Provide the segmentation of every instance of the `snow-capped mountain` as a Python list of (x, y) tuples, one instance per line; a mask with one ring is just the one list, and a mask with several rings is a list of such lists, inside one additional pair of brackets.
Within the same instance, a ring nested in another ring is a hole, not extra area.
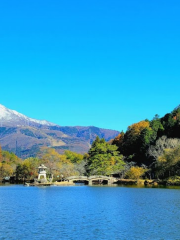
[(31, 118), (28, 117), (14, 110), (11, 110), (0, 104), (0, 126), (30, 126), (43, 125), (50, 126), (54, 126), (57, 124), (54, 124), (45, 120), (38, 120)]
[(22, 158), (36, 156), (42, 146), (51, 147), (56, 149), (59, 153), (63, 153), (65, 149), (81, 153), (85, 153), (89, 150), (91, 143), (95, 140), (96, 136), (103, 138), (107, 141), (116, 137), (119, 133), (118, 131), (98, 128), (93, 126), (86, 127), (76, 126), (72, 127), (64, 126), (59, 126), (45, 120), (37, 120), (26, 116), (14, 110), (11, 110), (0, 104), (0, 146), (3, 148), (1, 149), (13, 152)]

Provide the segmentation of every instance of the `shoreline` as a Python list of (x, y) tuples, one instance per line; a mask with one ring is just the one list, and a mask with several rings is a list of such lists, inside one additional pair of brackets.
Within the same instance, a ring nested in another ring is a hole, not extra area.
[(104, 186), (113, 187), (117, 186), (128, 187), (147, 187), (151, 188), (158, 187), (156, 188), (167, 187), (179, 187), (180, 189), (180, 183), (172, 182), (171, 182), (167, 180), (146, 180), (138, 179), (140, 180), (125, 179), (121, 179), (116, 182), (116, 183), (108, 185), (109, 184), (96, 184), (88, 185), (81, 183), (75, 183), (66, 181), (58, 182), (46, 183), (48, 184), (42, 183), (36, 184), (32, 183), (26, 184), (28, 182), (22, 183), (24, 182), (18, 183), (4, 182), (0, 182), (0, 186), (13, 185), (35, 186), (40, 186), (38, 187), (45, 186), (81, 186), (79, 185), (86, 186)]

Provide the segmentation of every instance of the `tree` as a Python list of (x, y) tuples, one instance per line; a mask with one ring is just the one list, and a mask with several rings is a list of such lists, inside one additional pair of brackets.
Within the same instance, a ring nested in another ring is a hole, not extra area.
[(79, 174), (74, 167), (74, 164), (70, 163), (66, 164), (68, 163), (61, 163), (59, 166), (58, 171), (58, 175), (59, 173), (61, 177), (62, 176), (66, 178), (66, 177), (73, 176), (78, 176)]
[(133, 124), (130, 126), (129, 126), (127, 131), (131, 137), (138, 137), (136, 136), (140, 135), (141, 131), (146, 128), (150, 128), (150, 124), (149, 121), (144, 121), (146, 120), (142, 121), (141, 121), (137, 123)]
[(73, 152), (68, 150), (67, 149), (64, 153), (64, 154), (68, 160), (69, 160), (73, 163), (80, 163), (83, 159), (83, 155), (78, 153)]
[(74, 169), (76, 173), (80, 176), (86, 175), (86, 168), (87, 162), (84, 160), (79, 163), (75, 163), (74, 165)]
[(90, 149), (88, 153), (89, 154), (88, 163), (88, 170), (89, 174), (94, 175), (109, 175), (118, 171), (123, 168), (124, 164), (123, 157), (117, 150), (118, 147), (115, 145), (111, 145), (109, 144), (103, 139), (100, 140), (98, 136), (92, 144), (92, 146)]
[(11, 175), (15, 172), (16, 166), (19, 163), (23, 161), (19, 158), (13, 153), (11, 153), (7, 151), (3, 151), (0, 146), (0, 178), (3, 178), (7, 176), (13, 176)]
[(0, 161), (1, 163), (3, 158), (2, 157), (2, 149), (0, 145)]
[(27, 162), (24, 163), (24, 161), (22, 164), (18, 164), (16, 168), (16, 178), (19, 180), (23, 180), (24, 183), (25, 180), (26, 179), (30, 178), (32, 174), (32, 170), (30, 164)]
[(156, 114), (152, 121), (150, 122), (150, 126), (153, 132), (152, 139), (152, 141), (156, 141), (157, 138), (162, 136), (164, 131), (164, 128), (161, 122), (161, 120), (157, 114)]
[(5, 163), (0, 163), (0, 178), (3, 178), (7, 176), (11, 176), (13, 174), (14, 170), (9, 164)]
[(154, 161), (155, 159), (155, 162), (158, 158), (159, 157), (163, 154), (165, 149), (173, 149), (179, 145), (180, 145), (180, 139), (174, 138), (168, 138), (165, 136), (163, 136), (157, 140), (155, 144), (156, 145), (151, 145), (149, 148), (147, 152), (147, 156), (148, 155), (153, 158)]
[(126, 177), (130, 179), (136, 179), (137, 180), (144, 175), (147, 170), (148, 169), (145, 169), (141, 167), (134, 166), (132, 167), (131, 167), (129, 171), (126, 173)]
[(176, 120), (174, 119), (172, 114), (166, 114), (162, 119), (161, 117), (161, 121), (164, 129), (164, 133), (167, 137), (171, 138), (169, 137), (174, 137), (174, 128), (176, 124)]
[(123, 143), (121, 148), (119, 148), (119, 150), (121, 149), (121, 153), (125, 156), (125, 160), (128, 161), (133, 161), (138, 163), (138, 165), (139, 165), (144, 162), (145, 162), (145, 154), (148, 147), (152, 139), (153, 133), (153, 132), (150, 126), (150, 122), (146, 120), (130, 125), (124, 136)]
[(123, 131), (119, 134), (118, 135), (118, 136), (113, 139), (112, 144), (118, 146), (118, 149), (120, 152), (124, 150), (123, 149), (124, 135), (125, 135)]
[(160, 176), (164, 178), (164, 177), (168, 177), (173, 176), (177, 174), (178, 176), (180, 173), (180, 146), (175, 147), (177, 148), (171, 149), (164, 149), (163, 153), (162, 155), (158, 157), (156, 164), (156, 172), (157, 176)]
[(124, 144), (123, 142), (125, 154), (126, 156), (131, 155), (137, 152), (139, 148), (140, 144), (140, 139), (142, 136), (142, 132), (146, 130), (151, 130), (150, 125), (151, 124), (147, 121), (140, 121), (140, 122), (133, 124), (130, 126), (129, 126), (127, 131), (124, 136)]
[(120, 170), (118, 174), (119, 174), (119, 177), (123, 179), (126, 175), (128, 171), (129, 171), (132, 166), (135, 166), (135, 162), (125, 162), (125, 164), (123, 168), (121, 169)]

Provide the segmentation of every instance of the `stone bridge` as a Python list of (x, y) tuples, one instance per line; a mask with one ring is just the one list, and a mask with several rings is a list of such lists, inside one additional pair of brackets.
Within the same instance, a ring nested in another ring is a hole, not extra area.
[(94, 183), (92, 182), (98, 181), (104, 183), (102, 182), (106, 182), (109, 186), (110, 185), (117, 181), (117, 179), (113, 177), (104, 176), (100, 175), (95, 175), (93, 176), (88, 176), (90, 177), (84, 176), (71, 176), (66, 178), (65, 181), (66, 179), (69, 183), (73, 183), (79, 181), (87, 183), (88, 185), (92, 185)]

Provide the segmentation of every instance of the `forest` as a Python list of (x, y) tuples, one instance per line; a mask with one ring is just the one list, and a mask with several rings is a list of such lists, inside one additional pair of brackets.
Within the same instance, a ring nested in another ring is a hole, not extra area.
[(180, 185), (180, 106), (178, 106), (170, 113), (161, 118), (157, 115), (150, 121), (147, 119), (141, 121), (133, 124), (128, 127), (126, 132), (122, 132), (116, 137), (108, 142), (97, 137), (86, 154), (81, 154), (66, 150), (63, 154), (59, 154), (55, 149), (46, 147), (41, 148), (36, 157), (27, 158), (23, 160), (19, 158), (13, 153), (0, 149), (0, 179), (2, 180), (8, 176), (13, 176), (18, 181), (32, 180), (37, 177), (37, 168), (42, 162), (48, 169), (48, 174), (53, 173), (55, 182), (69, 176), (83, 175), (87, 176), (94, 175), (100, 175), (115, 176), (124, 179), (138, 179), (142, 178), (147, 179), (155, 179), (168, 180), (170, 183)]

